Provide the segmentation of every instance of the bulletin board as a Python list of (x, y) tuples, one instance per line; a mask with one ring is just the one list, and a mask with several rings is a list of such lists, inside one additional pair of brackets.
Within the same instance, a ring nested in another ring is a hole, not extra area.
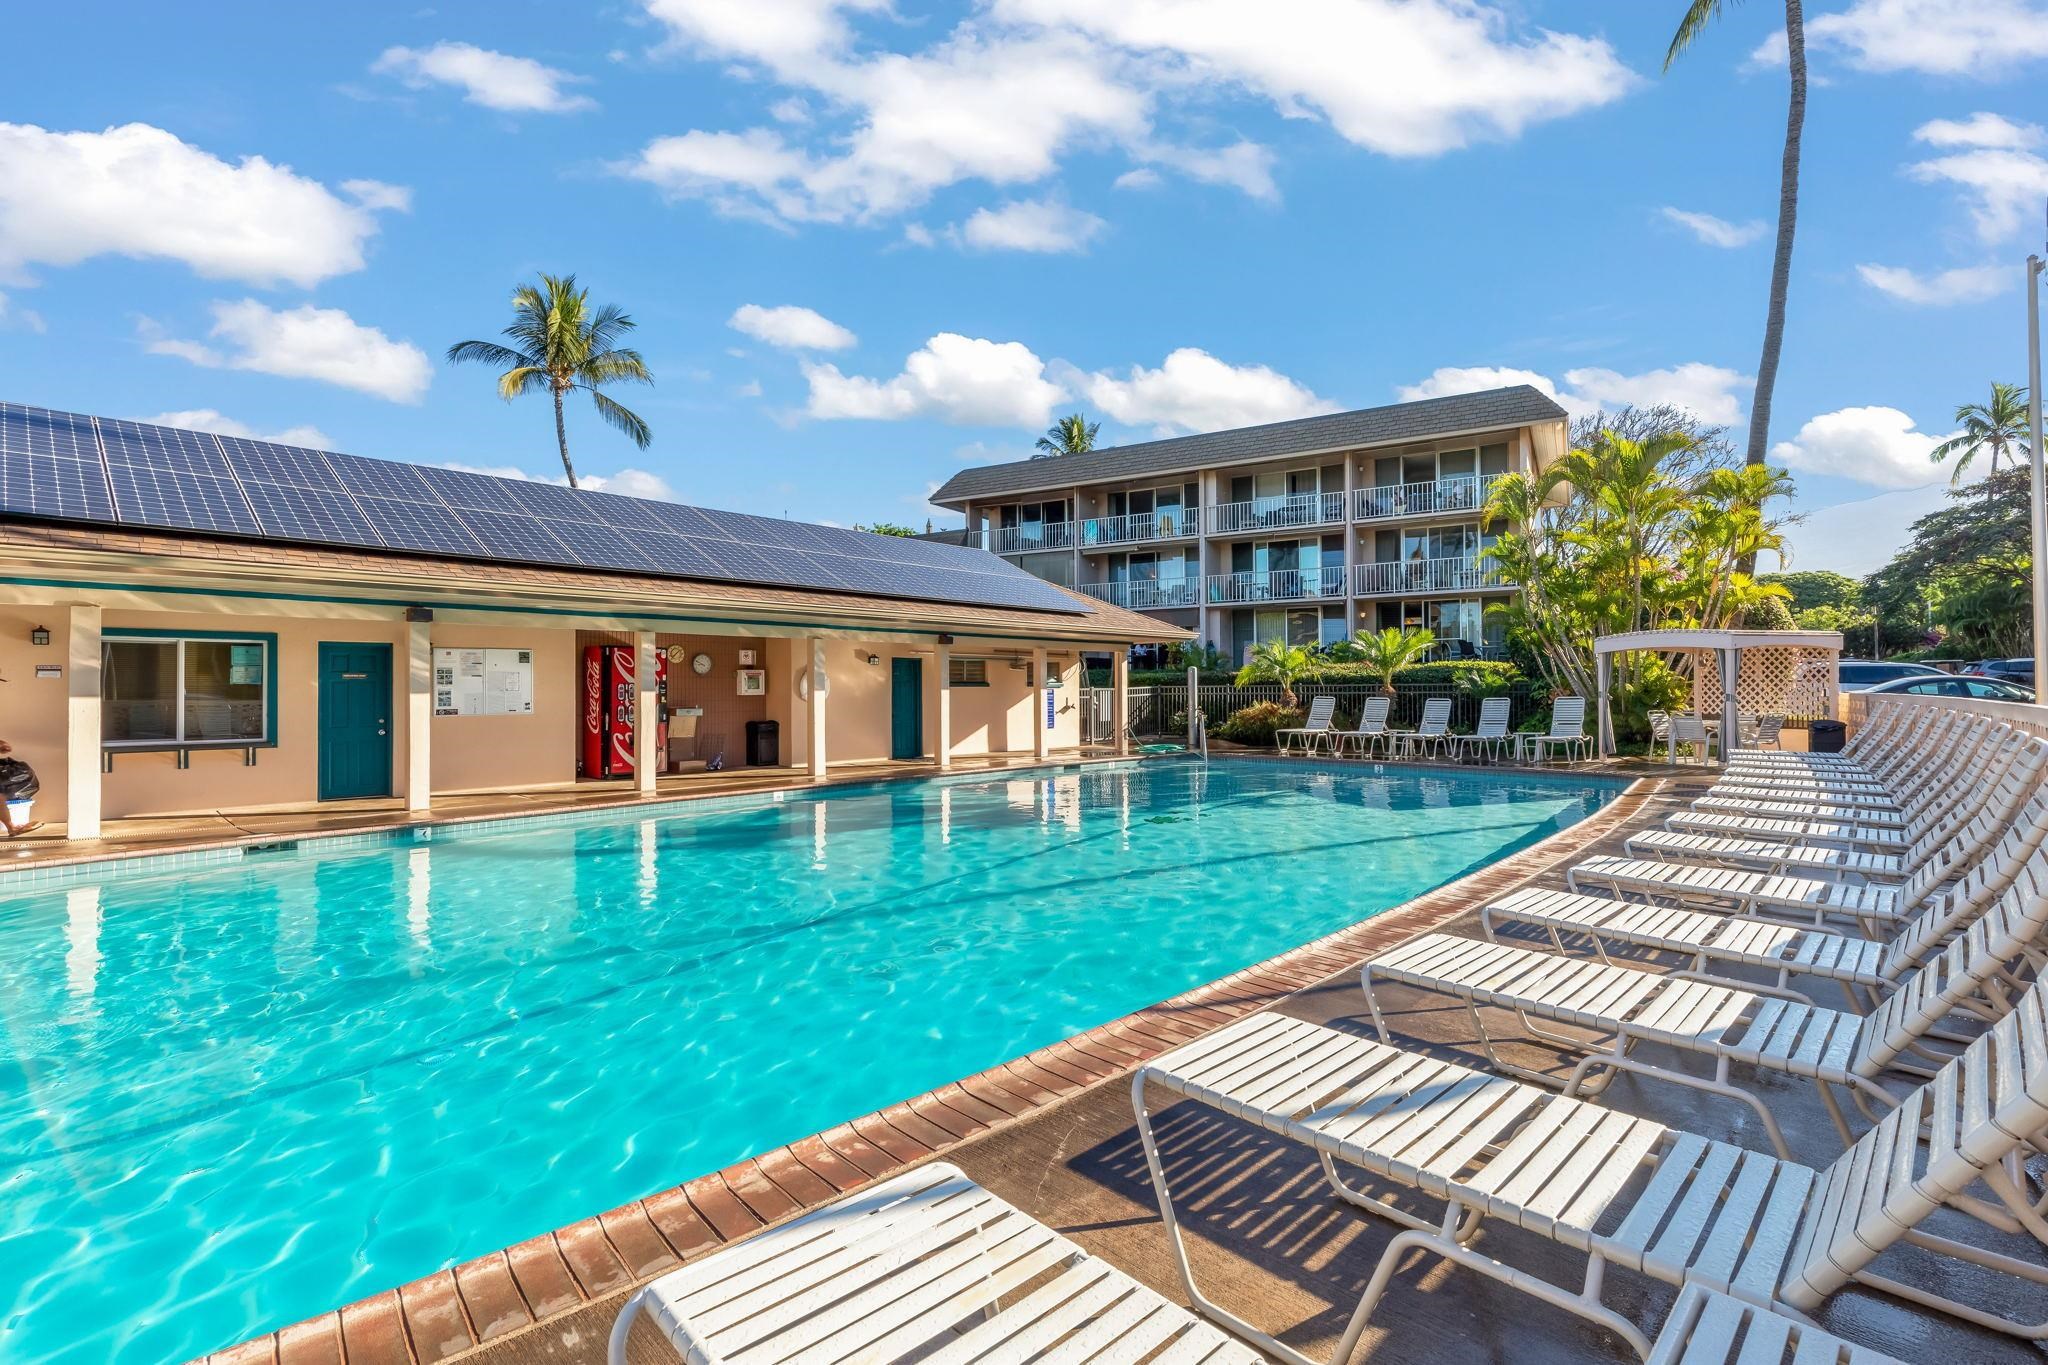
[(439, 649), (434, 650), (434, 715), (441, 716), (532, 715), (534, 693), (532, 651), (524, 649)]

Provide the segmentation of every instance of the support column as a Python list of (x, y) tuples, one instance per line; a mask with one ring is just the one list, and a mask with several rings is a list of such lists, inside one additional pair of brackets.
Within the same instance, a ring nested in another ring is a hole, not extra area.
[(1596, 672), (1597, 728), (1600, 755), (1604, 757), (1614, 754), (1614, 741), (1610, 710), (1611, 655), (1603, 652), (1596, 652), (1595, 666)]
[(1131, 647), (1127, 644), (1117, 644), (1112, 653), (1114, 751), (1120, 755), (1129, 753), (1129, 653)]
[(806, 664), (811, 674), (811, 692), (809, 700), (809, 772), (812, 779), (824, 779), (827, 770), (826, 729), (826, 691), (828, 684), (826, 668), (824, 638), (812, 637), (806, 645)]
[(659, 729), (660, 698), (656, 674), (656, 644), (654, 631), (643, 630), (635, 633), (635, 669), (636, 691), (634, 738), (634, 771), (637, 790), (645, 795), (656, 792), (659, 759), (657, 737)]
[(1032, 709), (1032, 722), (1034, 734), (1034, 755), (1041, 760), (1049, 756), (1051, 726), (1047, 712), (1049, 705), (1056, 704), (1056, 698), (1052, 692), (1053, 680), (1048, 671), (1047, 650), (1041, 646), (1033, 649), (1031, 657), (1032, 676), (1036, 685)]
[(407, 687), (405, 712), (407, 741), (406, 799), (408, 811), (427, 811), (431, 803), (431, 738), (433, 707), (431, 624), (425, 621), (408, 621), (407, 626)]
[(1721, 743), (1721, 757), (1724, 764), (1731, 749), (1740, 747), (1740, 732), (1738, 706), (1738, 678), (1740, 651), (1732, 648), (1721, 650), (1722, 714)]
[(101, 714), (102, 680), (101, 607), (74, 603), (69, 610), (67, 665), (67, 838), (72, 840), (95, 839), (101, 835), (102, 780), (102, 723)]
[(950, 646), (941, 642), (935, 649), (934, 707), (934, 751), (938, 768), (942, 771), (950, 770), (952, 737), (950, 670)]

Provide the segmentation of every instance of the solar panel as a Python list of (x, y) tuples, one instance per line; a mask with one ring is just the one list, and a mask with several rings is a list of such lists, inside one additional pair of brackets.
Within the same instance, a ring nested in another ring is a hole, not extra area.
[(110, 522), (116, 518), (104, 469), (89, 418), (0, 403), (0, 512), (40, 517)]
[(430, 466), (422, 466), (0, 403), (0, 513), (538, 564), (1079, 613), (1093, 608), (979, 549), (918, 541)]

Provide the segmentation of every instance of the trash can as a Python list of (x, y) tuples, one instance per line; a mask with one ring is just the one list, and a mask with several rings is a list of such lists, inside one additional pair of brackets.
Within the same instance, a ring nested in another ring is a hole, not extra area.
[(1846, 727), (1841, 721), (1828, 719), (1821, 719), (1810, 722), (1808, 752), (1830, 754), (1841, 753), (1845, 744)]
[(749, 766), (776, 766), (779, 762), (779, 723), (773, 720), (755, 720), (746, 723), (746, 761)]

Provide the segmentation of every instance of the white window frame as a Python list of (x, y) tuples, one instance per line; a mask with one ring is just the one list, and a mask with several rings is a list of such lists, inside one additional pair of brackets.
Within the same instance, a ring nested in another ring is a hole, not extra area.
[[(191, 636), (172, 633), (161, 635), (124, 635), (103, 637), (103, 646), (126, 644), (154, 645), (171, 644), (176, 646), (174, 671), (175, 687), (174, 713), (177, 734), (175, 738), (112, 740), (102, 738), (101, 746), (104, 750), (215, 748), (245, 748), (270, 745), (274, 741), (269, 732), (272, 703), (271, 642), (265, 639), (205, 635)], [(184, 737), (186, 725), (186, 646), (193, 642), (206, 644), (251, 645), (262, 651), (260, 670), (263, 692), (261, 699), (262, 733), (257, 737), (220, 740), (188, 740)], [(104, 685), (101, 703), (105, 705)]]

